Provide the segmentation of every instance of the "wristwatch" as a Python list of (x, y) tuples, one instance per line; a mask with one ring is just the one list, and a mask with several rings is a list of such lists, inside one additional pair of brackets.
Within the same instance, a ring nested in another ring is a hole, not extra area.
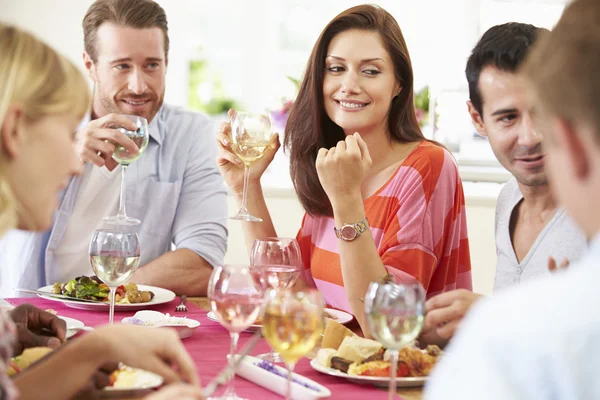
[(334, 227), (334, 231), (337, 238), (346, 241), (351, 241), (355, 239), (369, 227), (367, 217), (361, 221), (353, 224), (344, 224), (338, 229)]

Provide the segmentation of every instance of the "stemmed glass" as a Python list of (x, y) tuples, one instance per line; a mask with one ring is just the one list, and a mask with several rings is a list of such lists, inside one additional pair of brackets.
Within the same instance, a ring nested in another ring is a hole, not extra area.
[(125, 179), (127, 167), (139, 158), (146, 148), (149, 141), (149, 132), (148, 123), (146, 119), (142, 117), (131, 115), (122, 115), (137, 124), (137, 131), (130, 131), (122, 127), (117, 129), (124, 134), (136, 144), (139, 150), (137, 154), (131, 153), (120, 145), (116, 145), (113, 155), (113, 159), (121, 165), (122, 169), (121, 175), (122, 175), (119, 210), (116, 216), (105, 217), (103, 221), (128, 225), (140, 225), (140, 220), (130, 217), (126, 215), (125, 197), (126, 193), (126, 183)]
[[(230, 363), (234, 363), (239, 333), (248, 328), (256, 319), (260, 312), (263, 301), (264, 291), (260, 283), (256, 282), (251, 273), (248, 265), (224, 265), (215, 267), (210, 278), (208, 288), (208, 296), (212, 310), (216, 315), (221, 325), (229, 331), (231, 339), (231, 346), (229, 358)], [(229, 380), (228, 386), (222, 397), (212, 399), (227, 400), (241, 400), (235, 392), (234, 383), (234, 375)]]
[(383, 344), (390, 351), (390, 378), (388, 399), (393, 400), (396, 395), (396, 379), (399, 353), (399, 349), (409, 344), (418, 337), (424, 322), (424, 314), (425, 292), (419, 284), (407, 285), (394, 283), (391, 277), (389, 278), (370, 283), (365, 298), (365, 311), (369, 328), (374, 338)]
[(311, 351), (316, 345), (320, 339), (324, 329), (324, 300), (318, 291), (311, 289), (300, 291), (294, 291), (290, 289), (281, 289), (279, 290), (271, 290), (266, 297), (266, 303), (264, 309), (262, 332), (270, 346), (281, 355), (288, 370), (287, 379), (286, 399), (291, 399), (292, 381), (292, 375), (294, 367), (297, 361)]
[(135, 231), (136, 227), (126, 225), (103, 223), (100, 227), (95, 230), (91, 238), (89, 249), (90, 262), (93, 270), (97, 277), (110, 288), (110, 304), (109, 323), (113, 324), (114, 314), (115, 298), (116, 288), (127, 283), (130, 279), (138, 267), (140, 256), (140, 246), (138, 236)]
[(247, 189), (251, 164), (262, 157), (270, 145), (273, 134), (271, 117), (267, 114), (242, 112), (233, 111), (231, 115), (230, 125), (231, 127), (231, 150), (244, 164), (244, 181), (242, 203), (240, 210), (230, 219), (254, 222), (262, 222), (261, 218), (250, 215), (247, 209)]
[[(301, 271), (302, 260), (299, 245), (295, 239), (287, 238), (268, 238), (263, 240), (259, 239), (255, 240), (251, 253), (251, 270), (256, 279), (259, 281), (265, 290), (274, 289), (285, 289), (293, 286)], [(278, 352), (273, 351), (256, 357), (273, 362), (284, 362)]]

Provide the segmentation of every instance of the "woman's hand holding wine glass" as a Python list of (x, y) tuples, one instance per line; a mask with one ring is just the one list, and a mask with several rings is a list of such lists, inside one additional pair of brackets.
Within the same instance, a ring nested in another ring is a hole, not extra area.
[(260, 182), (260, 178), (273, 159), (280, 146), (278, 134), (271, 131), (271, 124), (270, 117), (266, 114), (257, 114), (238, 112), (231, 110), (229, 113), (230, 123), (224, 122), (216, 136), (219, 148), (217, 163), (226, 183), (234, 192), (243, 196), (241, 209), (233, 219), (259, 222), (259, 219), (249, 215), (246, 209), (246, 198), (248, 186), (253, 185)]

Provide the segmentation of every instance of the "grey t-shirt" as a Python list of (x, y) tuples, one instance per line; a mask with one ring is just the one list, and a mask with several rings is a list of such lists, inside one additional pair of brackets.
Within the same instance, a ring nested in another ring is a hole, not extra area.
[(587, 242), (584, 234), (566, 214), (563, 208), (558, 209), (555, 214), (538, 236), (533, 245), (523, 260), (519, 264), (512, 243), (510, 233), (510, 220), (514, 209), (523, 198), (514, 177), (502, 188), (497, 201), (495, 235), (496, 239), (497, 261), (494, 290), (496, 292), (505, 288), (516, 285), (524, 281), (550, 274), (548, 267), (548, 258), (552, 256), (560, 264), (565, 258), (572, 262), (578, 259), (586, 252)]

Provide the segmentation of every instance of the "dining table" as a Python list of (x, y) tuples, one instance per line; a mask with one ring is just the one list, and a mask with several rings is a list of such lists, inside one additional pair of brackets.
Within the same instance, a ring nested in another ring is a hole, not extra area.
[[(181, 341), (195, 362), (201, 382), (205, 385), (218, 374), (220, 370), (226, 366), (230, 343), (230, 337), (226, 329), (216, 322), (206, 317), (211, 305), (206, 297), (189, 297), (186, 302), (187, 312), (177, 312), (176, 307), (179, 303), (179, 297), (167, 303), (153, 306), (153, 310), (200, 321), (200, 325), (190, 337)], [(380, 388), (370, 385), (365, 385), (353, 383), (343, 378), (326, 375), (313, 369), (308, 358), (304, 358), (296, 364), (295, 372), (328, 388), (332, 394), (330, 398), (348, 400), (357, 399), (382, 400), (388, 398), (387, 388)], [(50, 309), (56, 312), (58, 316), (63, 316), (76, 319), (91, 327), (108, 323), (108, 313), (106, 309), (94, 311), (71, 308), (61, 302), (38, 298), (30, 297), (28, 298), (8, 298), (4, 300), (15, 307), (26, 302), (45, 310)], [(249, 399), (258, 399), (262, 400), (281, 399), (281, 396), (239, 376), (235, 376), (235, 387), (239, 396)], [(424, 397), (422, 388), (398, 388), (398, 398), (405, 400), (420, 400)], [(255, 355), (267, 353), (270, 349), (265, 340), (261, 339), (249, 355)], [(115, 323), (119, 323), (124, 318), (134, 315), (135, 311), (126, 311), (116, 310), (115, 315)], [(245, 342), (253, 335), (249, 332), (241, 332), (239, 341), (238, 349), (242, 348)], [(222, 393), (226, 387), (221, 387), (216, 394)]]

